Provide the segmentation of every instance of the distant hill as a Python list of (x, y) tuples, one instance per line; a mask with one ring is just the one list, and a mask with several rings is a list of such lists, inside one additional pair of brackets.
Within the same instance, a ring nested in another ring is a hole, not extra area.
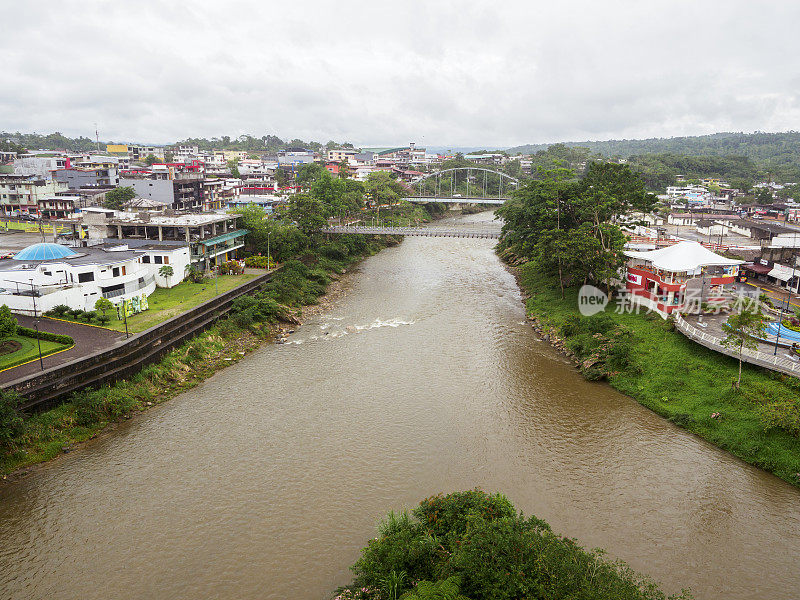
[[(638, 140), (617, 140), (574, 142), (563, 142), (564, 146), (586, 148), (593, 154), (608, 157), (628, 158), (654, 154), (715, 157), (741, 157), (751, 160), (762, 176), (772, 175), (778, 181), (800, 181), (800, 132), (790, 131), (778, 133), (733, 133), (729, 132), (700, 136), (665, 138), (654, 138)], [(516, 153), (533, 154), (545, 150), (554, 144), (532, 144), (510, 148), (506, 151), (512, 154)]]
[[(666, 153), (714, 156), (729, 155), (745, 156), (755, 161), (767, 159), (783, 152), (796, 152), (800, 142), (800, 132), (791, 131), (779, 133), (769, 133), (757, 132), (752, 134), (727, 132), (701, 136), (644, 139), (571, 142), (560, 142), (567, 146), (588, 148), (593, 152), (608, 157), (618, 156), (624, 158), (637, 154)], [(554, 144), (531, 144), (509, 148), (508, 153), (534, 153), (547, 148)]]

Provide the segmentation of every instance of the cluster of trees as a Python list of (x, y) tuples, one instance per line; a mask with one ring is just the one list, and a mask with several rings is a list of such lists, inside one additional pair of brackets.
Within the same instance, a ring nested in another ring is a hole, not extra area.
[[(681, 155), (691, 157), (727, 157), (733, 160), (748, 159), (757, 168), (759, 178), (771, 177), (780, 182), (800, 182), (800, 132), (790, 131), (778, 133), (757, 132), (752, 134), (728, 132), (702, 136), (663, 138), (653, 138), (641, 140), (620, 140), (569, 142), (562, 145), (570, 147), (580, 147), (605, 158), (627, 158), (635, 156), (655, 154)], [(538, 144), (514, 147), (507, 150), (513, 154), (519, 152), (528, 154), (547, 149), (551, 144)], [(712, 172), (702, 176), (713, 176)]]
[(366, 201), (388, 204), (396, 204), (403, 193), (403, 188), (388, 172), (372, 172), (364, 183), (344, 177), (335, 177), (319, 164), (313, 163), (303, 166), (298, 173), (296, 182), (304, 187), (305, 192), (292, 195), (287, 206), (272, 219), (267, 219), (264, 210), (256, 206), (248, 206), (238, 211), (243, 217), (242, 224), (249, 232), (245, 240), (248, 250), (255, 253), (266, 253), (269, 240), (269, 252), (276, 261), (282, 262), (314, 247), (316, 232), (325, 226), (329, 217), (345, 217), (363, 208)]
[(209, 138), (188, 138), (177, 143), (195, 146), (202, 150), (208, 151), (216, 149), (235, 150), (244, 150), (256, 153), (273, 153), (293, 148), (303, 148), (315, 151), (334, 148), (354, 148), (350, 142), (339, 143), (332, 140), (324, 144), (314, 141), (305, 141), (298, 139), (284, 140), (274, 135), (266, 135), (259, 137), (245, 134), (237, 137), (225, 136)]
[(671, 153), (660, 153), (656, 154), (645, 154), (633, 156), (628, 159), (628, 164), (641, 175), (649, 189), (663, 189), (670, 185), (675, 185), (677, 175), (683, 175), (687, 180), (709, 178), (720, 178), (729, 183), (736, 181), (738, 185), (745, 186), (749, 189), (759, 173), (757, 166), (751, 159), (741, 156), (696, 156)]
[(526, 182), (497, 212), (504, 220), (499, 250), (525, 260), (534, 260), (542, 271), (557, 277), (563, 294), (565, 287), (592, 281), (610, 287), (610, 280), (615, 277), (624, 260), (622, 253), (625, 238), (620, 228), (613, 221), (622, 215), (632, 211), (650, 212), (655, 202), (655, 197), (647, 192), (642, 179), (626, 165), (594, 162), (589, 164), (583, 177), (579, 179), (573, 171), (564, 167), (541, 171), (537, 179)]
[(7, 139), (0, 139), (0, 152), (13, 152), (18, 155), (26, 152), (26, 148), (22, 145), (11, 140)]
[(135, 189), (129, 186), (123, 186), (110, 190), (105, 194), (104, 207), (113, 210), (122, 210), (125, 204), (136, 198), (137, 195)]
[(17, 132), (12, 133), (4, 131), (0, 133), (0, 138), (21, 147), (33, 149), (56, 150), (65, 150), (77, 152), (87, 152), (94, 151), (98, 148), (96, 142), (84, 136), (73, 138), (65, 136), (59, 132), (45, 135), (33, 133), (29, 134)]
[[(379, 525), (378, 534), (362, 551), (362, 557), (351, 567), (355, 577), (351, 585), (338, 591), (338, 600), (450, 599), (455, 600), (514, 600), (524, 598), (548, 600), (667, 600), (667, 596), (650, 580), (634, 572), (623, 563), (607, 561), (600, 551), (586, 551), (573, 540), (555, 534), (546, 522), (533, 516), (527, 517), (517, 512), (511, 502), (501, 494), (489, 494), (476, 490), (432, 497), (423, 501), (412, 513), (391, 514)], [(670, 596), (674, 600), (688, 596)]]
[[(176, 144), (196, 145), (201, 150), (209, 151), (215, 149), (244, 150), (255, 152), (276, 152), (295, 147), (301, 147), (316, 151), (333, 148), (354, 148), (350, 142), (339, 143), (332, 140), (324, 144), (313, 141), (305, 141), (298, 139), (284, 140), (274, 135), (266, 135), (259, 137), (245, 134), (237, 137), (225, 136), (208, 138), (188, 138)], [(49, 150), (65, 150), (77, 152), (91, 152), (97, 149), (96, 141), (84, 136), (73, 138), (65, 136), (59, 132), (44, 135), (33, 133), (8, 132), (2, 131), (0, 135), (0, 151), (24, 151), (24, 148), (31, 148)]]

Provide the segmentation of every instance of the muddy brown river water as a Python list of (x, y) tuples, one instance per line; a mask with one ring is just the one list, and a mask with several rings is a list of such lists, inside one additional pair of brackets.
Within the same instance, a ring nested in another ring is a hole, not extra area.
[[(698, 599), (787, 599), (800, 597), (800, 491), (681, 430), (603, 384), (587, 382), (526, 325), (519, 291), (492, 251), (493, 240), (412, 238), (363, 262), (335, 306), (307, 322), (283, 345), (264, 347), (190, 391), (131, 420), (112, 433), (0, 488), (0, 599), (323, 599), (349, 579), (348, 568), (387, 510), (410, 507), (429, 494), (474, 488), (505, 492), (518, 508), (548, 520), (555, 530), (577, 538), (584, 546), (601, 547), (657, 580), (670, 593), (690, 586)], [(477, 224), (492, 218), (487, 213), (454, 219), (463, 224)]]

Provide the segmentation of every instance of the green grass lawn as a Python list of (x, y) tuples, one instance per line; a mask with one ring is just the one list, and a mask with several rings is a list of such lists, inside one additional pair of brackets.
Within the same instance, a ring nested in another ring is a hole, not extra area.
[[(655, 412), (750, 463), (765, 469), (796, 485), (800, 485), (800, 438), (781, 428), (768, 426), (762, 416), (769, 406), (797, 407), (800, 400), (800, 380), (745, 364), (743, 370), (741, 388), (738, 392), (731, 385), (737, 379), (738, 361), (708, 349), (688, 339), (657, 315), (632, 314), (615, 314), (613, 305), (605, 309), (618, 323), (633, 331), (633, 349), (632, 366), (610, 377), (609, 382), (613, 387), (630, 396)], [(557, 285), (538, 274), (531, 264), (522, 266), (520, 272), (522, 286), (532, 295), (527, 304), (528, 311), (538, 317), (541, 323), (557, 329), (569, 319), (578, 315), (577, 290), (568, 290), (565, 299), (561, 299)], [(715, 419), (710, 416), (718, 411), (722, 418)], [(566, 342), (570, 347), (570, 338), (562, 335)]]
[[(128, 317), (128, 331), (135, 333), (141, 332), (204, 302), (213, 298), (218, 294), (213, 277), (206, 282), (198, 284), (185, 281), (171, 288), (157, 288), (152, 295), (148, 297), (149, 308), (144, 312)], [(257, 276), (253, 274), (244, 274), (240, 275), (223, 275), (219, 277), (217, 282), (219, 294), (226, 292)], [(125, 331), (125, 324), (123, 320), (118, 320), (114, 311), (108, 311), (112, 318), (107, 327), (120, 331)]]
[[(11, 340), (18, 341), (22, 346), (20, 349), (12, 353), (0, 356), (0, 370), (4, 370), (27, 362), (38, 358), (39, 354), (39, 348), (36, 339), (23, 336), (16, 335), (5, 338), (0, 341)], [(41, 340), (41, 346), (42, 356), (46, 356), (58, 351), (69, 347), (69, 345), (45, 340)]]

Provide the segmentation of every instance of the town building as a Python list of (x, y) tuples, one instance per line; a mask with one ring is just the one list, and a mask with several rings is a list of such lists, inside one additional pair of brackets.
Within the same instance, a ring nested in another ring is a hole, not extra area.
[(132, 187), (136, 192), (137, 196), (159, 202), (166, 208), (170, 208), (174, 210), (201, 210), (203, 205), (203, 174), (189, 170), (177, 171), (174, 165), (169, 165), (166, 170), (154, 170), (126, 171), (121, 175), (119, 185)]
[(79, 209), (81, 204), (81, 197), (78, 195), (65, 195), (60, 195), (37, 199), (37, 211), (41, 219), (49, 220), (54, 219), (67, 218)]
[(101, 246), (73, 249), (59, 244), (41, 243), (27, 247), (10, 259), (0, 259), (0, 304), (5, 304), (15, 313), (32, 315), (41, 314), (59, 305), (66, 305), (76, 309), (93, 310), (98, 299), (104, 297), (115, 303), (134, 298), (138, 301), (149, 296), (156, 289), (155, 279), (139, 260), (145, 253), (141, 251), (130, 250), (127, 246)]
[(731, 231), (756, 240), (763, 245), (780, 246), (800, 247), (800, 230), (798, 229), (787, 227), (778, 223), (740, 219), (736, 221), (731, 221)]
[(54, 170), (70, 168), (71, 164), (71, 158), (64, 154), (27, 154), (14, 159), (14, 173), (19, 175), (32, 176), (47, 180), (52, 179)]
[(59, 193), (68, 191), (68, 187), (65, 183), (41, 178), (34, 176), (18, 174), (0, 174), (0, 213), (4, 216), (18, 216), (22, 214), (34, 215), (38, 213), (38, 204), (40, 200), (55, 196)]
[(329, 149), (326, 153), (325, 157), (327, 162), (340, 162), (351, 158), (356, 156), (360, 152), (356, 149), (352, 148), (342, 148), (340, 149)]
[(79, 228), (86, 228), (87, 236), (83, 243), (90, 245), (96, 240), (113, 241), (124, 243), (134, 240), (157, 242), (186, 242), (190, 247), (190, 263), (200, 270), (208, 270), (224, 262), (237, 258), (243, 247), (247, 230), (237, 228), (238, 215), (221, 213), (203, 213), (175, 214), (147, 212), (126, 212), (95, 208), (84, 209), (79, 221), (71, 222), (74, 237), (79, 237)]
[(740, 266), (744, 261), (726, 258), (707, 249), (696, 241), (684, 241), (660, 249), (645, 251), (625, 250), (624, 254), (628, 259), (625, 269), (625, 290), (632, 305), (645, 306), (665, 318), (674, 311), (691, 312), (698, 311), (702, 303), (714, 304), (724, 302), (729, 296)]
[(52, 175), (55, 180), (66, 184), (70, 188), (92, 187), (103, 186), (117, 186), (119, 183), (119, 175), (116, 167), (109, 167), (99, 166), (95, 167), (78, 166), (71, 168), (53, 170)]
[(280, 166), (288, 166), (297, 167), (314, 162), (316, 157), (314, 152), (312, 151), (301, 148), (291, 148), (284, 151), (278, 152), (277, 159)]

